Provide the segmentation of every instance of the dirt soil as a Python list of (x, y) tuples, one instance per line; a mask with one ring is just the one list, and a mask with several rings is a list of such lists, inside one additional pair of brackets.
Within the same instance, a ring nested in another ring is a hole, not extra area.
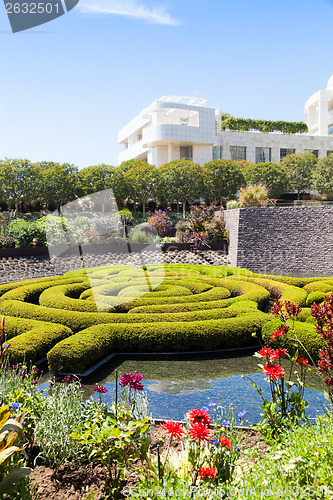
[[(41, 464), (35, 467), (30, 477), (32, 481), (34, 491), (38, 493), (38, 500), (78, 500), (88, 498), (86, 495), (88, 491), (93, 491), (95, 495), (93, 500), (105, 500), (107, 497), (104, 491), (104, 475), (102, 467), (98, 463), (92, 462), (82, 466), (78, 466), (74, 464), (70, 464), (59, 469), (58, 473), (48, 466)], [(267, 448), (261, 439), (261, 435), (256, 431), (243, 429), (241, 439), (241, 449), (253, 448), (258, 444), (260, 452), (264, 454)], [(165, 441), (160, 446), (161, 454), (164, 448), (170, 444), (170, 438), (160, 426), (156, 424), (152, 436), (151, 452), (154, 452), (161, 437)], [(172, 444), (176, 449), (181, 446), (173, 438)], [(128, 477), (128, 484), (135, 482), (135, 477)]]

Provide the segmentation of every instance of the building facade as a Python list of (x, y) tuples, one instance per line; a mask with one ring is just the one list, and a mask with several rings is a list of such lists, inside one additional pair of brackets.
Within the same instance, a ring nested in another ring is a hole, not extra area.
[(208, 107), (205, 100), (194, 97), (164, 96), (152, 103), (118, 132), (118, 142), (124, 145), (124, 149), (119, 156), (119, 163), (131, 159), (141, 159), (157, 166), (177, 159), (189, 159), (200, 164), (219, 159), (245, 160), (255, 163), (272, 161), (278, 164), (287, 154), (311, 153), (322, 159), (333, 152), (333, 74), (329, 80), (327, 90), (319, 91), (308, 100), (305, 106), (305, 120), (309, 129), (308, 134), (293, 134), (250, 132), (227, 130), (221, 131), (221, 113), (219, 109)]

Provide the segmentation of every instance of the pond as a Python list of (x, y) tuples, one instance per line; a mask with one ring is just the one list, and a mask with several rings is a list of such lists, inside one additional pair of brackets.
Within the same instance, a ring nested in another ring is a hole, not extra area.
[[(182, 355), (126, 356), (117, 356), (85, 382), (85, 395), (88, 399), (92, 394), (96, 397), (100, 397), (92, 392), (93, 385), (105, 385), (108, 392), (102, 395), (102, 400), (111, 404), (115, 398), (115, 391), (116, 369), (120, 378), (121, 373), (137, 371), (142, 374), (144, 387), (148, 397), (150, 410), (153, 417), (157, 419), (169, 419), (182, 420), (189, 409), (207, 406), (210, 401), (227, 406), (232, 405), (236, 414), (244, 409), (247, 413), (245, 419), (248, 424), (254, 424), (260, 421), (260, 409), (261, 399), (248, 377), (262, 386), (264, 396), (270, 398), (269, 384), (264, 381), (265, 375), (257, 370), (258, 359), (253, 357), (253, 349), (235, 355), (234, 350), (232, 356), (224, 354), (214, 354), (186, 356)], [(329, 404), (324, 395), (321, 379), (314, 367), (308, 375), (304, 398), (310, 403), (306, 414), (311, 418), (324, 413), (324, 407)], [(284, 367), (289, 367), (289, 362)]]

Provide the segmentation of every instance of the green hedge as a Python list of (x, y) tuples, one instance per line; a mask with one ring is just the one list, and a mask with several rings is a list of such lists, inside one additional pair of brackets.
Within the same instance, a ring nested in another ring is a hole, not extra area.
[(22, 286), (18, 286), (6, 292), (1, 296), (0, 301), (9, 300), (17, 300), (21, 301), (26, 302), (38, 303), (39, 296), (41, 295), (43, 291), (54, 287), (58, 284), (62, 284), (63, 285), (67, 283), (79, 282), (82, 280), (74, 279), (66, 280), (62, 278), (58, 278), (55, 280), (47, 280), (31, 284), (32, 283)]
[(286, 134), (305, 133), (309, 130), (307, 126), (304, 122), (291, 122), (281, 121), (263, 120), (243, 118), (237, 118), (232, 117), (224, 119), (221, 123), (221, 130), (234, 130), (247, 131), (256, 130), (265, 133), (277, 132), (281, 132)]
[(105, 325), (89, 328), (57, 344), (48, 354), (48, 362), (51, 371), (58, 371), (62, 366), (66, 370), (82, 373), (93, 363), (97, 362), (108, 354), (115, 351), (136, 352), (161, 352), (174, 351), (209, 350), (245, 346), (253, 343), (252, 332), (259, 333), (262, 327), (267, 320), (267, 315), (258, 311), (239, 317), (226, 319), (222, 322), (219, 320), (201, 321), (190, 323), (164, 323)]
[(325, 297), (326, 297), (327, 293), (319, 291), (310, 292), (306, 300), (306, 306), (310, 308), (313, 303), (319, 304), (324, 301)]
[(282, 322), (276, 317), (275, 319), (266, 323), (262, 329), (262, 337), (264, 342), (268, 345), (274, 347), (280, 347), (287, 348), (292, 354), (297, 348), (300, 356), (308, 357), (310, 356), (316, 362), (319, 358), (319, 350), (324, 347), (324, 343), (319, 334), (315, 331), (315, 327), (311, 323), (296, 321), (294, 324), (296, 335), (300, 342), (295, 341), (293, 334), (289, 333), (285, 336), (279, 338), (271, 343), (269, 340), (273, 333), (278, 329)]
[(57, 344), (64, 339), (68, 338), (72, 335), (72, 331), (68, 328), (62, 325), (43, 323), (33, 327), (28, 330), (8, 340), (9, 348), (7, 352), (9, 361), (10, 363), (15, 364), (23, 361), (32, 363), (45, 357), (50, 350)]
[[(67, 273), (62, 277), (31, 280), (0, 286), (0, 313), (7, 315), (6, 332), (10, 340), (13, 359), (19, 359), (24, 354), (33, 361), (49, 352), (50, 367), (58, 369), (62, 366), (66, 369), (81, 372), (108, 353), (116, 351), (125, 352), (207, 350), (248, 345), (254, 342), (251, 333), (260, 334), (263, 324), (273, 325), (272, 315), (260, 311), (266, 309), (270, 296), (291, 301), (302, 307), (333, 285), (333, 280), (329, 278), (314, 278), (304, 279), (281, 277), (272, 277), (253, 273), (245, 269), (181, 264), (152, 264), (143, 269), (134, 269), (130, 266), (110, 266), (94, 268)], [(304, 308), (295, 327), (302, 341), (317, 356), (322, 342), (314, 330), (314, 321), (309, 308)], [(139, 297), (135, 297), (138, 292), (144, 293), (150, 285), (155, 289)], [(263, 337), (267, 340), (267, 331), (273, 327), (264, 326)]]
[[(58, 309), (63, 309), (71, 311), (92, 312), (98, 312), (99, 310), (95, 302), (91, 301), (82, 300), (78, 298), (74, 298), (75, 296), (79, 296), (90, 286), (89, 283), (81, 283), (77, 284), (60, 285), (49, 288), (43, 291), (39, 298), (39, 302), (41, 306)], [(105, 310), (105, 312), (111, 312), (115, 309), (105, 304), (100, 304), (100, 309)]]

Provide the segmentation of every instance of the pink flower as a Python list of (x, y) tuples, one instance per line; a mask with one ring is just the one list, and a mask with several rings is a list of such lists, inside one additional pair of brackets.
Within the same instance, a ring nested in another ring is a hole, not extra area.
[(101, 393), (105, 393), (107, 392), (107, 388), (101, 385), (97, 386), (94, 386), (92, 390), (95, 392)]

